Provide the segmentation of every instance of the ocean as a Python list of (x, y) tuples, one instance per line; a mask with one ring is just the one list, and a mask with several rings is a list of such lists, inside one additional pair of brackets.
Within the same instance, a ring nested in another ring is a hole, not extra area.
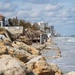
[[(54, 43), (56, 43), (55, 47), (56, 46), (59, 47), (60, 51), (61, 49), (61, 57), (57, 59), (52, 59), (48, 58), (52, 55), (50, 54), (54, 54), (55, 53), (51, 53), (51, 50), (48, 50), (47, 54), (45, 51), (45, 54), (43, 52), (43, 55), (45, 55), (49, 56), (48, 57), (47, 59), (46, 57), (47, 62), (51, 63), (49, 62), (57, 64), (64, 74), (65, 75), (66, 75), (66, 73), (73, 71), (75, 71), (75, 37), (56, 37), (54, 38), (53, 39)], [(52, 52), (53, 52), (54, 51), (52, 51)]]

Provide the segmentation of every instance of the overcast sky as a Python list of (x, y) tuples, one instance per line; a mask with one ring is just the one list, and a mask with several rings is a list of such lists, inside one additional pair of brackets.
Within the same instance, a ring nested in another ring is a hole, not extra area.
[(30, 22), (38, 22), (42, 21), (47, 22), (50, 24), (48, 25), (53, 25), (55, 26), (55, 30), (60, 33), (63, 34), (69, 35), (69, 34), (73, 35), (71, 34), (75, 34), (75, 0), (0, 0), (0, 14), (4, 15), (6, 18), (12, 18), (16, 16), (20, 19), (23, 19)]

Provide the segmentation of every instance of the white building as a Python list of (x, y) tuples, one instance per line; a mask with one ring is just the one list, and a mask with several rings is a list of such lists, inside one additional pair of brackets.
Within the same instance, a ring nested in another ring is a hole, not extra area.
[(47, 22), (46, 22), (40, 21), (42, 22), (38, 22), (39, 26), (40, 26), (40, 30), (44, 32), (49, 33), (50, 31), (50, 27), (49, 27)]
[(50, 33), (52, 37), (53, 35), (54, 37), (54, 26), (50, 25), (52, 26), (48, 25), (48, 23), (46, 22), (40, 21), (42, 22), (38, 22), (39, 27), (40, 25), (40, 30), (48, 34)]
[(3, 27), (5, 24), (5, 17), (2, 15), (0, 15), (0, 27)]
[(48, 27), (48, 23), (42, 21), (38, 23), (40, 27), (40, 30), (45, 31), (45, 28)]

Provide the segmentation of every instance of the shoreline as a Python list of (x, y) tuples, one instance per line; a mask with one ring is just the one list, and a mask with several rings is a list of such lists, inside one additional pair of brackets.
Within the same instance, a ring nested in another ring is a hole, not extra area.
[[(26, 45), (25, 43), (16, 41), (11, 42), (7, 41), (8, 42), (2, 40), (1, 43), (3, 41), (2, 46), (6, 47), (5, 48), (5, 52), (1, 53), (4, 55), (11, 55), (14, 59), (14, 57), (19, 59), (19, 61), (20, 61), (24, 64), (26, 64), (27, 68), (31, 68), (30, 69), (32, 68), (28, 65), (31, 64), (32, 66), (36, 63), (34, 62), (38, 63), (36, 62), (40, 62), (40, 60), (45, 62), (46, 63), (52, 66), (54, 65), (55, 67), (55, 63), (47, 62), (47, 60), (46, 62), (47, 58), (53, 60), (53, 59), (57, 59), (61, 57), (61, 49), (60, 51), (59, 47), (55, 46), (58, 44), (54, 43), (51, 39), (51, 41), (49, 40), (45, 43), (44, 44), (34, 43), (31, 45)], [(56, 54), (55, 55), (48, 57), (42, 55), (43, 53), (47, 54), (48, 51), (52, 51)], [(59, 75), (63, 75), (66, 73), (62, 73), (62, 71), (58, 72), (61, 74)], [(24, 50), (26, 52), (27, 56), (25, 56), (24, 52), (23, 54)], [(34, 73), (37, 73), (33, 71), (33, 68), (31, 71)], [(15, 54), (14, 55), (14, 51), (17, 53)], [(6, 57), (1, 55), (0, 56), (3, 56), (0, 58), (4, 57)], [(33, 65), (31, 63), (33, 62)], [(19, 54), (17, 54), (18, 53), (19, 51)], [(41, 63), (44, 64), (43, 62)], [(40, 67), (39, 65), (38, 67)], [(43, 68), (42, 66), (41, 68)], [(30, 73), (29, 75), (31, 75)], [(38, 73), (37, 75), (39, 75)]]
[[(62, 75), (63, 74), (59, 67), (55, 64), (54, 63), (49, 63), (46, 61), (46, 58), (44, 56), (42, 56), (42, 53), (40, 53), (41, 51), (45, 51), (41, 49), (45, 49), (47, 47), (47, 43), (45, 43), (45, 44), (40, 46), (40, 44), (35, 44), (36, 47), (37, 47), (37, 49), (35, 47), (33, 47), (34, 45), (33, 46), (28, 45), (22, 42), (14, 41), (13, 42), (5, 41), (4, 40), (0, 40), (0, 46), (2, 47), (0, 48), (1, 50), (0, 50), (0, 61), (2, 61), (2, 62), (0, 62), (0, 66), (3, 67), (3, 66), (6, 67), (6, 69), (2, 68), (1, 74), (4, 74), (5, 73), (5, 75), (7, 74), (8, 75), (11, 72), (11, 75), (13, 75), (13, 72), (15, 73), (14, 75), (16, 75), (17, 72), (17, 75), (19, 74), (21, 74), (21, 75)], [(22, 72), (18, 72), (17, 69), (19, 69), (20, 68), (20, 71), (22, 71)], [(12, 70), (11, 68), (13, 68), (13, 71)], [(17, 67), (14, 69), (14, 67)], [(2, 66), (1, 64), (3, 64)], [(39, 50), (36, 50), (39, 49)], [(9, 73), (8, 73), (9, 70)], [(15, 63), (17, 63), (15, 64)], [(16, 64), (18, 64), (16, 65)], [(9, 69), (7, 70), (7, 69)], [(12, 64), (12, 65), (11, 65)], [(10, 66), (11, 65), (11, 66)], [(7, 66), (8, 66), (8, 67)], [(24, 74), (23, 74), (24, 73)]]
[[(45, 57), (41, 55), (43, 54), (40, 52), (45, 50), (41, 50), (46, 48), (48, 44), (50, 44), (49, 40), (43, 45), (44, 44), (39, 45), (41, 44), (36, 44), (32, 46), (31, 47), (31, 43), (29, 46), (30, 41), (28, 41), (27, 42), (25, 37), (23, 37), (19, 38), (19, 40), (15, 39), (12, 37), (5, 37), (6, 38), (1, 38), (0, 41), (0, 68), (1, 66), (0, 70), (0, 74), (3, 75), (11, 75), (9, 74), (14, 75), (12, 74), (17, 75), (61, 75), (63, 74), (59, 67), (55, 64), (53, 63), (49, 63), (47, 62)], [(4, 30), (2, 34), (2, 35), (6, 33), (7, 33), (7, 36), (10, 36), (6, 30)], [(10, 39), (8, 38), (12, 38), (14, 39), (15, 40), (10, 41)], [(12, 34), (10, 35), (12, 36)], [(26, 41), (26, 43), (24, 42)], [(34, 46), (36, 47), (33, 47)]]
[(51, 38), (51, 40), (49, 39), (50, 40), (43, 44), (35, 43), (34, 42), (31, 46), (35, 48), (40, 51), (41, 51), (42, 54), (42, 50), (44, 52), (45, 51), (50, 50), (57, 51), (55, 52), (56, 54), (57, 55), (50, 58), (60, 58), (61, 56), (61, 49), (60, 51), (59, 47), (52, 47), (56, 45), (52, 40)]

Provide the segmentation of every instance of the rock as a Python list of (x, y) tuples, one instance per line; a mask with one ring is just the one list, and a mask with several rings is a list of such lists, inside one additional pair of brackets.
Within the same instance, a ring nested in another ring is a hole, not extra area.
[(71, 71), (73, 72), (70, 72), (66, 75), (75, 75), (75, 72)]
[(0, 46), (0, 54), (5, 54), (6, 52), (6, 46)]
[(3, 41), (0, 41), (0, 55), (3, 54), (7, 53), (6, 52), (6, 46), (5, 46)]
[(57, 65), (53, 63), (49, 63), (49, 65), (53, 71), (57, 72), (59, 68), (58, 67)]
[(5, 28), (0, 27), (0, 34), (2, 34), (7, 30)]
[(39, 55), (40, 53), (40, 51), (35, 49), (34, 47), (29, 46), (30, 51), (29, 49), (29, 51), (34, 55)]
[(5, 36), (1, 34), (0, 35), (0, 39), (5, 39)]
[(34, 47), (29, 46), (22, 42), (14, 41), (16, 42), (13, 42), (12, 46), (17, 47), (26, 51), (30, 53), (31, 54), (35, 55), (39, 55), (40, 53), (40, 51), (35, 49)]
[(23, 63), (17, 59), (15, 58), (13, 58), (9, 55), (4, 55), (0, 56), (0, 75), (27, 75), (26, 72), (27, 69), (24, 63)]
[(31, 45), (32, 43), (32, 42), (28, 37), (24, 36), (19, 36), (18, 40), (17, 38), (16, 41), (23, 42), (28, 45)]
[(9, 42), (10, 43), (5, 43), (2, 41), (0, 41), (0, 55), (5, 54), (9, 54), (19, 59), (24, 62), (26, 62), (35, 57), (38, 55), (38, 50), (35, 50), (35, 48), (29, 47), (29, 46), (25, 44), (21, 46), (16, 44), (11, 45), (13, 44)]
[(8, 46), (7, 47), (7, 54), (9, 54), (19, 59), (23, 62), (25, 63), (31, 59), (37, 56), (38, 55), (33, 55), (26, 51), (22, 49), (18, 48), (14, 47), (16, 48)]
[(53, 63), (49, 63), (50, 68), (51, 66), (52, 71), (56, 72), (55, 73), (55, 75), (62, 75), (62, 72), (57, 65)]
[(39, 46), (41, 47), (37, 48), (36, 49), (41, 51), (42, 50), (46, 48), (46, 45), (42, 45), (44, 46)]
[(6, 29), (1, 27), (0, 30), (0, 36), (1, 34), (0, 39), (1, 39), (5, 41), (11, 41), (11, 40), (8, 30), (6, 30)]
[(27, 58), (31, 55), (30, 54), (23, 50), (16, 48), (8, 46), (7, 47), (7, 53), (13, 56), (14, 56), (24, 62), (26, 62), (30, 59)]
[(28, 62), (26, 63), (28, 68), (33, 72), (38, 75), (62, 75), (62, 73), (58, 67), (54, 64), (48, 64), (45, 59), (45, 58), (41, 56), (38, 56), (32, 59)]

